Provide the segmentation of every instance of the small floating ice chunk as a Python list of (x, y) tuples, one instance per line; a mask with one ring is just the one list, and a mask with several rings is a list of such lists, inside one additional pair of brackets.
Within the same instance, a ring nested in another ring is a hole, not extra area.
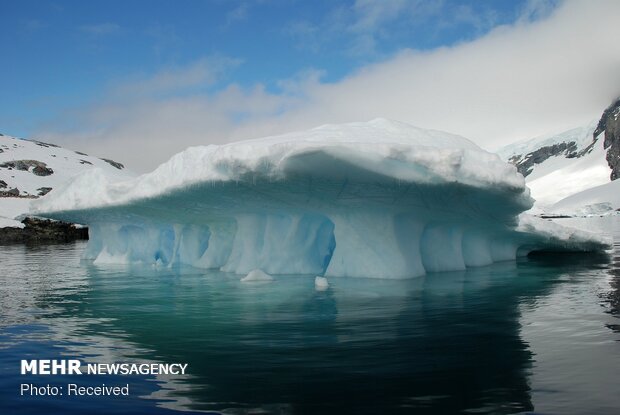
[(327, 278), (319, 276), (315, 276), (315, 289), (318, 291), (324, 291), (328, 289), (329, 285)]
[(244, 282), (265, 282), (272, 281), (273, 277), (270, 275), (259, 269), (252, 269), (246, 276), (239, 281)]

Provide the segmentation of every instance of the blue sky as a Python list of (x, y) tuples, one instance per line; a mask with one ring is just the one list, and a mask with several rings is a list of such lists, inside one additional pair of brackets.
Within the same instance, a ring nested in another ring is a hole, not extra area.
[(201, 59), (230, 59), (231, 63), (217, 81), (197, 88), (216, 89), (231, 81), (246, 87), (261, 82), (268, 90), (277, 90), (279, 82), (309, 68), (322, 71), (322, 81), (333, 82), (367, 63), (383, 59), (405, 48), (426, 50), (478, 37), (495, 25), (513, 22), (526, 5), (522, 1), (496, 1), (398, 2), (392, 9), (369, 5), (364, 8), (351, 1), (248, 1), (186, 0), (182, 2), (165, 0), (99, 1), (47, 1), (39, 0), (13, 1), (1, 0), (0, 7), (3, 23), (0, 27), (0, 55), (5, 63), (0, 66), (1, 97), (0, 102), (0, 128), (8, 133), (26, 136), (35, 132), (40, 123), (55, 117), (59, 111), (97, 99), (114, 85), (153, 75), (163, 70), (185, 66)]
[[(500, 52), (515, 48), (516, 63), (540, 61), (540, 51), (529, 51), (528, 38), (533, 32), (551, 47), (574, 48), (570, 39), (560, 40), (579, 19), (585, 20), (580, 30), (614, 12), (614, 2), (596, 1), (597, 6), (584, 13), (587, 2), (563, 2), (546, 0), (500, 1), (351, 0), (347, 1), (255, 0), (116, 1), (0, 0), (0, 57), (0, 132), (13, 135), (47, 137), (66, 145), (97, 151), (140, 138), (159, 149), (151, 159), (158, 162), (186, 145), (227, 141), (311, 126), (327, 122), (343, 122), (383, 116), (476, 137), (483, 146), (496, 131), (468, 128), (466, 123), (445, 123), (425, 114), (425, 107), (416, 109), (431, 97), (455, 96), (458, 100), (450, 112), (466, 106), (476, 108), (481, 119), (492, 117), (494, 91), (502, 90), (512, 74), (506, 73), (497, 79), (498, 86), (483, 84), (486, 100), (477, 104), (474, 92), (454, 90), (463, 63), (473, 81), (500, 62), (508, 72), (514, 65)], [(452, 71), (432, 91), (420, 77), (434, 78), (437, 71), (430, 68), (447, 58)], [(596, 98), (587, 98), (590, 112), (608, 98), (596, 88)], [(549, 77), (556, 62), (548, 62), (541, 74)], [(552, 126), (539, 126), (521, 134), (544, 132)], [(342, 101), (336, 108), (321, 113), (328, 103)], [(567, 77), (558, 89), (575, 82), (575, 78)], [(538, 68), (527, 66), (520, 72), (537, 73)], [(592, 42), (610, 33), (592, 33)], [(618, 69), (614, 60), (609, 61), (609, 72)], [(470, 62), (480, 53), (479, 68)], [(396, 78), (402, 82), (402, 88), (389, 83)], [(410, 86), (410, 95), (397, 96)], [(408, 105), (413, 108), (410, 114), (402, 110)], [(438, 97), (434, 113), (442, 106)], [(585, 120), (588, 111), (579, 108)], [(148, 162), (137, 169), (153, 167)], [(579, 45), (587, 52), (589, 44)]]

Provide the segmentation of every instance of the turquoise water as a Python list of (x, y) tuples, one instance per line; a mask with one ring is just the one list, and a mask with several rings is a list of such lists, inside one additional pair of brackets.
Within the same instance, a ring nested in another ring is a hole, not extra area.
[[(28, 247), (20, 245), (0, 247), (0, 413), (18, 414), (125, 413), (172, 413), (178, 411), (208, 411), (228, 413), (559, 413), (620, 413), (617, 379), (620, 367), (620, 251), (611, 256), (583, 255), (556, 255), (538, 256), (463, 272), (439, 273), (404, 281), (331, 278), (329, 291), (316, 292), (313, 276), (277, 276), (272, 283), (241, 283), (238, 276), (212, 271), (142, 267), (97, 267), (79, 260), (84, 243)], [(85, 362), (127, 362), (188, 363), (188, 375), (148, 376), (20, 376), (20, 359), (77, 358)], [(71, 381), (84, 386), (130, 384), (129, 397), (20, 396), (21, 383), (64, 385)], [(578, 221), (578, 225), (610, 232), (620, 227), (617, 219)]]

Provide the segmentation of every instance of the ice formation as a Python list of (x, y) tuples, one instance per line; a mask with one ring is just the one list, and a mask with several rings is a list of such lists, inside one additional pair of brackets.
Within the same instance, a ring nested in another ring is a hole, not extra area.
[(137, 262), (188, 265), (245, 274), (257, 268), (269, 274), (297, 274), (389, 278), (406, 278), (436, 271), (460, 270), (510, 259), (538, 249), (597, 250), (607, 248), (606, 242), (589, 234), (552, 227), (518, 215), (533, 205), (527, 188), (514, 167), (462, 137), (381, 119), (365, 123), (323, 126), (307, 131), (217, 146), (194, 147), (176, 155), (152, 172), (128, 181), (112, 182), (92, 169), (63, 188), (52, 191), (44, 200), (34, 202), (33, 209), (41, 215), (90, 225), (90, 239), (85, 256), (98, 262)]
[(326, 291), (329, 287), (329, 283), (326, 277), (316, 276), (315, 279), (315, 289), (318, 291)]

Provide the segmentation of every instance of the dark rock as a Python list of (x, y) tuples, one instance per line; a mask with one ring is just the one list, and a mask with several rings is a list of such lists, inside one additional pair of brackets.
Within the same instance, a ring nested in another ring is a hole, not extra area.
[(612, 171), (610, 177), (611, 181), (618, 179), (620, 176), (620, 98), (619, 98), (604, 111), (595, 131), (594, 136), (596, 137), (604, 131), (604, 147), (607, 151), (606, 158), (608, 164)]
[(27, 170), (28, 168), (26, 164), (25, 164), (21, 161), (11, 161), (0, 164), (0, 168), (9, 168), (7, 169), (11, 170), (14, 168), (18, 170)]
[(19, 197), (20, 193), (20, 192), (18, 188), (13, 188), (7, 191), (0, 191), (0, 197)]
[(38, 193), (38, 196), (43, 196), (50, 192), (53, 189), (50, 187), (42, 187), (37, 189)]
[(0, 164), (0, 168), (8, 168), (9, 170), (14, 169), (23, 171), (27, 171), (31, 168), (33, 168), (32, 173), (39, 176), (47, 176), (53, 174), (53, 170), (47, 167), (46, 163), (35, 160), (13, 160)]
[(53, 174), (53, 170), (50, 168), (43, 166), (37, 166), (33, 169), (32, 173), (38, 176), (48, 176), (52, 174)]
[(578, 158), (590, 153), (594, 147), (600, 134), (604, 133), (604, 149), (607, 149), (606, 158), (608, 164), (612, 171), (610, 176), (611, 180), (615, 180), (620, 177), (620, 98), (618, 98), (604, 111), (593, 133), (592, 142), (583, 149), (577, 152), (575, 142), (569, 142), (559, 143), (549, 146), (542, 147), (533, 152), (523, 155), (515, 155), (508, 160), (516, 166), (519, 172), (525, 176), (530, 174), (534, 166), (543, 162), (550, 157), (557, 156), (563, 154), (567, 158)]
[(545, 146), (525, 155), (516, 155), (510, 158), (510, 162), (517, 167), (517, 169), (524, 177), (530, 174), (534, 166), (542, 163), (549, 158), (563, 154), (568, 158), (580, 157), (582, 152), (577, 153), (577, 147), (575, 142), (564, 142), (549, 146)]
[(33, 199), (38, 197), (39, 196), (29, 195), (28, 192), (23, 192), (23, 195), (18, 188), (13, 188), (9, 190), (0, 190), (0, 197), (7, 197), (20, 198)]
[(59, 148), (60, 146), (54, 144), (42, 142), (41, 141), (31, 140), (31, 141), (40, 146), (49, 148), (50, 147), (54, 147)]
[(124, 168), (124, 165), (122, 164), (109, 159), (101, 158), (100, 159), (106, 162), (116, 168), (120, 170)]
[(14, 228), (12, 227), (0, 228), (0, 243), (39, 243), (62, 242), (68, 242), (78, 240), (84, 240), (88, 239), (88, 228), (79, 228), (72, 224), (64, 222), (33, 218), (26, 218), (21, 222), (26, 226), (23, 228)]
[(92, 163), (86, 160), (80, 159), (80, 164), (87, 164), (92, 165)]
[(78, 151), (74, 151), (75, 153), (79, 155), (88, 156), (88, 154)]
[(620, 105), (620, 96), (610, 106), (605, 109), (601, 117), (593, 134), (594, 137), (596, 137), (603, 132), (606, 131), (607, 124), (609, 117)]
[[(596, 135), (594, 138), (593, 136), (593, 141), (586, 147), (579, 152), (577, 153), (575, 157), (581, 157), (591, 152), (595, 145), (597, 141)], [(571, 158), (573, 157), (568, 157)]]
[(2, 180), (0, 180), (0, 188), (7, 188), (8, 186), (6, 182)]

